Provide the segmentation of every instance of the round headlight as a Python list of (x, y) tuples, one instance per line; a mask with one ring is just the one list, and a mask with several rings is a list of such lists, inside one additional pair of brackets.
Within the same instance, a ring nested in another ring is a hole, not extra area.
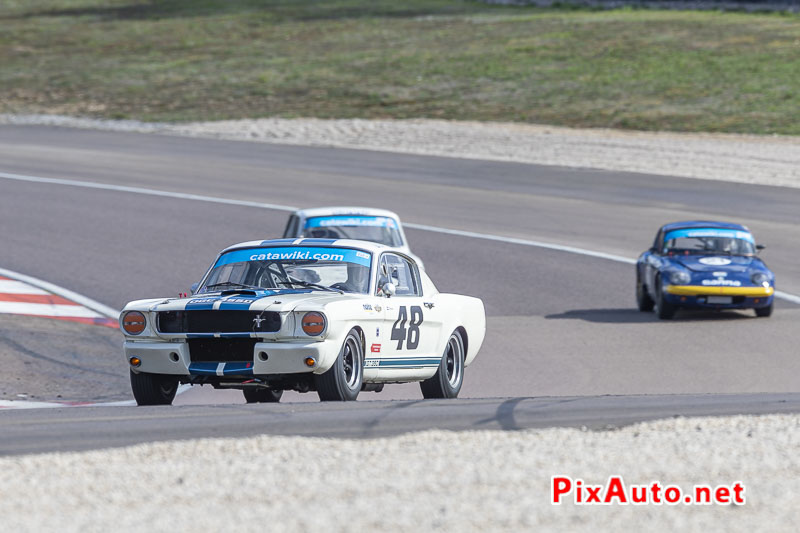
[(670, 282), (673, 284), (679, 285), (683, 284), (687, 284), (691, 281), (691, 277), (689, 273), (684, 271), (676, 271), (671, 273), (670, 278)]
[(308, 312), (303, 317), (301, 322), (303, 331), (310, 336), (316, 336), (320, 335), (324, 332), (326, 325), (326, 320), (323, 314), (316, 312)]
[(123, 330), (130, 335), (137, 335), (143, 332), (146, 326), (146, 319), (142, 312), (135, 311), (131, 311), (124, 314), (121, 321)]
[(768, 286), (768, 282), (769, 278), (765, 273), (761, 272), (756, 272), (751, 275), (751, 281), (756, 285), (761, 285)]

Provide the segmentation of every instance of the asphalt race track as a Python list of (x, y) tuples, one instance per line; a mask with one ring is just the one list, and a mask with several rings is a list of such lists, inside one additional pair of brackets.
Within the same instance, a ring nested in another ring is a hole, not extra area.
[[(391, 433), (432, 428), (469, 429), (490, 417), (487, 427), (511, 429), (557, 425), (599, 427), (676, 414), (722, 414), (800, 411), (797, 347), (798, 305), (778, 300), (772, 318), (756, 319), (752, 312), (681, 313), (671, 322), (635, 310), (633, 266), (604, 259), (529, 246), (409, 229), (407, 237), (441, 291), (482, 297), (488, 314), (487, 338), (480, 356), (467, 371), (461, 400), (423, 403), (417, 385), (387, 386), (382, 394), (363, 393), (364, 400), (393, 400), (334, 406), (301, 405), (317, 396), (288, 393), (280, 406), (243, 406), (240, 392), (193, 389), (180, 396), (171, 408), (94, 407), (16, 411), (0, 413), (0, 453), (103, 447), (158, 439), (274, 433), (361, 437)], [(395, 209), (405, 222), (578, 247), (633, 258), (648, 247), (659, 224), (675, 220), (708, 218), (744, 222), (767, 248), (761, 255), (776, 273), (779, 290), (800, 295), (800, 264), (796, 261), (800, 230), (800, 190), (646, 175), (338, 149), (300, 147), (42, 127), (0, 127), (0, 173), (138, 187), (287, 206), (364, 205)], [(50, 281), (118, 309), (131, 299), (177, 295), (197, 280), (220, 249), (235, 242), (281, 236), (287, 211), (0, 178), (0, 267)], [(121, 350), (113, 350), (115, 331), (47, 331), (40, 319), (0, 318), (0, 340), (17, 347), (29, 375), (50, 356), (64, 351), (69, 338), (70, 365), (45, 373), (53, 378), (51, 401), (65, 382), (71, 399), (93, 401), (130, 399)], [(514, 424), (507, 424), (509, 409), (519, 414)], [(213, 421), (214, 429), (202, 430), (204, 420)]]

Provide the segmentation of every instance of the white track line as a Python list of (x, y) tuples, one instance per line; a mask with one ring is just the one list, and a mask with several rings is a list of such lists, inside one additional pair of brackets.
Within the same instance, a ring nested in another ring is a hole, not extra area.
[[(87, 402), (78, 402), (74, 403), (66, 402), (62, 403), (56, 402), (39, 402), (23, 400), (0, 400), (0, 409), (33, 409), (56, 408), (97, 407), (123, 407), (136, 406), (135, 400), (129, 400), (93, 403)], [(192, 385), (186, 384), (180, 384), (176, 392), (176, 397), (190, 389)]]
[(404, 227), (426, 231), (466, 237), (500, 242), (535, 247), (548, 249), (604, 259), (627, 264), (636, 264), (637, 260), (617, 255), (569, 246), (555, 244), (539, 241), (516, 238), (459, 230), (438, 227), (411, 223), (403, 223)]
[[(211, 203), (243, 206), (284, 211), (294, 211), (299, 208), (291, 206), (239, 200), (158, 190), (147, 188), (124, 186), (76, 180), (40, 177), (0, 172), (0, 178), (18, 181), (53, 184), (68, 186), (114, 191), (198, 201)], [(403, 225), (408, 228), (443, 234), (462, 236), (466, 237), (553, 250), (603, 259), (631, 265), (636, 264), (636, 259), (587, 249), (538, 241), (460, 230), (420, 224), (404, 223)], [(776, 290), (775, 297), (800, 305), (800, 296)], [(0, 275), (4, 272), (0, 268)]]
[(796, 304), (800, 306), (800, 297), (792, 294), (781, 291), (776, 290), (774, 294), (776, 298), (782, 299)]
[(22, 175), (0, 172), (0, 178), (21, 181), (62, 185), (77, 187), (126, 192), (156, 196), (231, 205), (251, 207), (284, 211), (296, 211), (297, 207), (257, 202), (230, 199), (183, 193), (146, 188), (123, 186), (92, 182)]

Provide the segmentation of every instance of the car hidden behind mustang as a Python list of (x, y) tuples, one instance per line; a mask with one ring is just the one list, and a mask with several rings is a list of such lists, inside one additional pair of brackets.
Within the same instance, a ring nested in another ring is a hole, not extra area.
[(416, 261), (419, 268), (424, 269), (422, 261), (411, 252), (399, 217), (396, 213), (383, 209), (356, 207), (331, 206), (297, 210), (290, 215), (284, 233), (283, 238), (301, 238), (306, 237), (317, 238), (354, 239), (380, 243), (398, 249)]
[(660, 319), (671, 319), (680, 308), (700, 308), (717, 310), (732, 309), (753, 309), (758, 318), (772, 315), (775, 286), (774, 274), (756, 254), (765, 247), (756, 244), (751, 232), (744, 225), (706, 221), (687, 221), (668, 224), (658, 230), (652, 247), (639, 257), (636, 267), (636, 297), (639, 310), (645, 312), (654, 310)]
[(456, 398), (462, 386), (465, 370), (478, 354), (485, 335), (485, 310), (480, 298), (441, 293), (411, 256), (400, 249), (369, 242), (339, 239), (293, 238), (239, 243), (222, 251), (189, 297), (148, 299), (129, 302), (119, 315), (133, 393), (138, 405), (172, 404), (179, 383), (243, 390), (247, 402), (278, 402), (284, 390), (316, 391), (321, 400), (355, 400), (360, 391), (380, 391), (386, 383), (419, 382), (424, 398)]

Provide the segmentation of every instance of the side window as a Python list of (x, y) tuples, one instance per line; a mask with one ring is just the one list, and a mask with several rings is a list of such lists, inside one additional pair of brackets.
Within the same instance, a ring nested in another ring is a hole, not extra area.
[(664, 239), (664, 234), (663, 230), (659, 230), (656, 236), (654, 241), (653, 248), (659, 253), (663, 252), (664, 246), (663, 237)]
[(408, 260), (396, 255), (387, 253), (382, 256), (380, 277), (385, 279), (388, 278), (396, 287), (396, 296), (420, 296), (421, 294), (419, 279), (416, 273), (415, 268)]
[(295, 237), (297, 234), (298, 217), (295, 215), (291, 215), (286, 226), (283, 237), (288, 238)]

